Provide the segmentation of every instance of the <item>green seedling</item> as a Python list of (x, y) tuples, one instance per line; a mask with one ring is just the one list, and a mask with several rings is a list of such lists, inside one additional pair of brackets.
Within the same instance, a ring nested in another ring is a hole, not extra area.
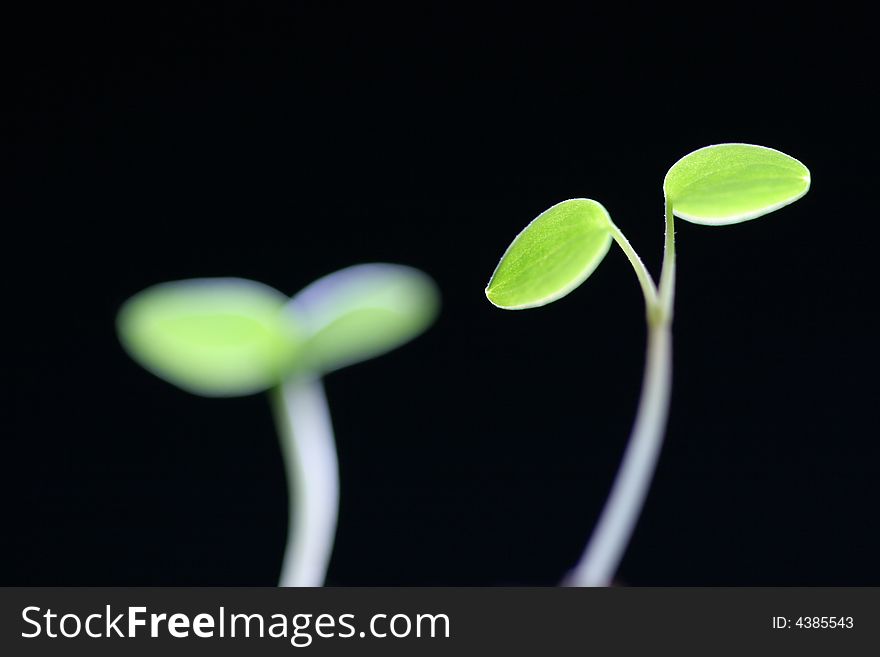
[(209, 397), (232, 397), (267, 391), (271, 394), (286, 472), (290, 513), (287, 543), (280, 578), (280, 586), (320, 586), (324, 582), (336, 532), (339, 491), (337, 458), (331, 420), (321, 380), (325, 373), (386, 353), (418, 335), (433, 322), (440, 304), (435, 285), (423, 272), (397, 264), (364, 264), (344, 269), (317, 280), (290, 299), (275, 289), (253, 281), (236, 278), (211, 278), (176, 281), (153, 286), (131, 297), (118, 312), (117, 327), (120, 341), (131, 357), (155, 375), (191, 393)]
[(636, 417), (623, 460), (597, 525), (578, 563), (565, 582), (577, 586), (609, 586), (631, 537), (655, 469), (667, 420), (671, 387), (671, 334), (675, 279), (675, 248), (674, 217), (705, 225), (724, 225), (755, 219), (796, 201), (810, 190), (810, 172), (800, 161), (773, 149), (747, 144), (721, 144), (702, 148), (683, 157), (670, 168), (664, 180), (666, 230), (664, 254), (659, 284), (655, 283), (640, 258), (601, 204), (591, 199), (573, 199), (559, 203), (538, 216), (515, 238), (501, 259), (486, 288), (487, 299), (499, 308), (513, 310), (540, 307), (563, 297), (580, 285), (598, 266), (614, 241), (619, 245), (635, 270), (645, 301), (648, 330), (645, 372)]

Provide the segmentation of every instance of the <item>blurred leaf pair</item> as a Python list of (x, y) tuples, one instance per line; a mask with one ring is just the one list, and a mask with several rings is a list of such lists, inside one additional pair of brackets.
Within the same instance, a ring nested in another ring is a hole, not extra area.
[(352, 266), (321, 278), (290, 298), (263, 283), (239, 278), (210, 278), (183, 280), (155, 285), (133, 296), (121, 308), (117, 318), (118, 335), (125, 349), (136, 361), (157, 376), (196, 395), (223, 397), (246, 395), (266, 390), (297, 374), (321, 374), (383, 354), (410, 340), (428, 327), (437, 314), (440, 299), (434, 282), (421, 271), (402, 265), (375, 263)]

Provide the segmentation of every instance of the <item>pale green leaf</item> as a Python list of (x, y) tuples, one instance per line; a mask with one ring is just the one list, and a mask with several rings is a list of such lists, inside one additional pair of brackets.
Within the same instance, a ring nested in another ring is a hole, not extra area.
[(580, 285), (595, 269), (608, 251), (612, 238), (610, 217), (602, 204), (590, 199), (571, 199), (553, 206), (538, 216), (516, 237), (502, 257), (486, 288), (486, 295), (490, 302), (501, 308), (513, 310), (543, 306), (564, 296)]
[(434, 321), (439, 308), (439, 296), (434, 282), (421, 271), (406, 266), (382, 263), (373, 263), (354, 266), (335, 272), (316, 281), (294, 296), (289, 305), (289, 310), (307, 330), (309, 336), (304, 351), (307, 367), (324, 372), (336, 369), (380, 355), (395, 348), (420, 334)]
[(699, 224), (720, 225), (736, 223), (759, 217), (791, 203), (805, 195), (810, 188), (810, 172), (801, 162), (779, 151), (761, 146), (734, 143), (714, 145), (697, 150), (682, 158), (669, 169), (664, 182), (664, 191), (675, 215), (683, 219)]
[(234, 278), (208, 278), (178, 281), (156, 285), (136, 294), (123, 305), (117, 317), (118, 335), (127, 352), (144, 367), (158, 376), (188, 391), (205, 396), (233, 396), (254, 393), (275, 385), (291, 367), (301, 345), (300, 330), (284, 312), (286, 297), (275, 289), (253, 281)]

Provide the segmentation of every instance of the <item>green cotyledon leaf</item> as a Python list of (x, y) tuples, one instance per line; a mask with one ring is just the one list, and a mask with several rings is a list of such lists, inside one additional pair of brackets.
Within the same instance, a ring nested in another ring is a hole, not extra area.
[(601, 204), (591, 199), (571, 199), (553, 206), (534, 219), (512, 242), (502, 257), (486, 288), (486, 295), (490, 302), (500, 308), (514, 310), (543, 306), (564, 296), (580, 285), (596, 268), (609, 250), (612, 238), (610, 216)]
[(436, 317), (439, 307), (439, 296), (436, 285), (425, 273), (411, 267), (385, 263), (371, 263), (348, 267), (319, 279), (302, 290), (291, 299), (287, 309), (307, 331), (307, 340), (303, 354), (305, 367), (318, 372), (327, 372), (377, 356), (396, 348), (426, 330)]
[(131, 357), (157, 376), (190, 392), (206, 396), (236, 396), (254, 393), (276, 385), (293, 365), (302, 345), (302, 332), (283, 310), (288, 298), (275, 289), (253, 281), (236, 278), (206, 278), (177, 281), (155, 285), (131, 297), (121, 308), (117, 317), (117, 329), (120, 340)]
[(711, 225), (721, 225), (737, 223), (759, 217), (792, 203), (806, 194), (810, 187), (810, 172), (801, 162), (779, 151), (767, 147), (745, 144), (731, 143), (705, 147), (686, 155), (671, 167), (664, 180), (664, 191), (675, 215), (690, 222)]

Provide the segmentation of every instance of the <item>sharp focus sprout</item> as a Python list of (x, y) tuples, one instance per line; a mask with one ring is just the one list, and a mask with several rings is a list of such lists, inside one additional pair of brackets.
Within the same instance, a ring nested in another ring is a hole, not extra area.
[(159, 377), (191, 393), (211, 397), (230, 397), (270, 391), (282, 446), (290, 501), (288, 537), (280, 579), (280, 586), (320, 586), (324, 582), (336, 531), (338, 508), (338, 465), (330, 416), (321, 381), (322, 374), (386, 353), (417, 336), (433, 322), (439, 307), (439, 294), (430, 278), (418, 270), (400, 265), (377, 263), (349, 267), (318, 280), (290, 299), (275, 289), (253, 281), (236, 278), (211, 278), (177, 281), (155, 285), (131, 297), (118, 312), (117, 327), (120, 340), (132, 358)]
[(671, 167), (664, 180), (666, 231), (664, 255), (659, 284), (655, 283), (636, 252), (599, 202), (588, 199), (574, 199), (558, 203), (537, 217), (515, 238), (501, 259), (485, 290), (489, 301), (500, 308), (514, 310), (543, 306), (570, 293), (590, 275), (607, 253), (612, 240), (618, 243), (634, 269), (645, 298), (648, 333), (645, 371), (635, 423), (619, 470), (597, 525), (578, 564), (567, 578), (565, 583), (582, 586), (604, 586), (610, 584), (622, 558), (643, 505), (661, 447), (668, 414), (671, 386), (671, 329), (674, 301), (675, 267), (674, 216), (697, 224), (720, 225), (737, 223), (763, 216), (799, 199), (810, 189), (810, 172), (801, 162), (779, 151), (760, 146), (734, 143), (704, 147), (685, 156)]

